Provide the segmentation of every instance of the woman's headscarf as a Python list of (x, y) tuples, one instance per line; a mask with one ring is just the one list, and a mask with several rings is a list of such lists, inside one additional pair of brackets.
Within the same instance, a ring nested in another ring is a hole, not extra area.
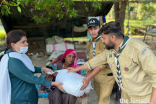
[[(71, 49), (67, 49), (64, 54), (62, 54), (55, 59), (52, 63), (52, 65), (56, 64), (60, 62), (62, 62), (62, 61), (66, 56), (66, 55), (70, 54), (74, 54), (75, 55), (75, 59), (73, 63), (72, 62), (71, 67), (77, 68), (79, 65), (78, 66), (76, 59), (77, 61), (77, 55), (75, 50)], [(80, 71), (77, 71), (78, 74), (80, 74)]]
[(63, 59), (69, 54), (71, 54), (75, 55), (75, 59), (73, 63), (72, 62), (71, 67), (77, 68), (79, 65), (78, 66), (76, 59), (77, 61), (77, 55), (75, 50), (71, 49), (67, 49), (64, 54), (60, 61), (61, 63)]

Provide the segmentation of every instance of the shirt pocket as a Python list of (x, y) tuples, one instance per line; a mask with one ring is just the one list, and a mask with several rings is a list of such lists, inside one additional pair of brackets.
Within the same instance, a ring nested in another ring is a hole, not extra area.
[(116, 71), (116, 67), (115, 58), (108, 58), (108, 63), (110, 68), (113, 72)]
[(137, 67), (139, 65), (131, 60), (124, 60), (119, 62), (120, 68), (121, 73), (126, 74), (126, 77), (128, 77), (132, 76), (136, 74), (138, 70)]

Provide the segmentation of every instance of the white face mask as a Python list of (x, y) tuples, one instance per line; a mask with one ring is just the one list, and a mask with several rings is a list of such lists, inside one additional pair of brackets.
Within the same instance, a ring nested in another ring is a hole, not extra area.
[[(25, 54), (28, 50), (28, 46), (26, 47), (20, 47), (20, 51), (19, 51), (15, 49), (18, 53)], [(19, 47), (18, 44), (17, 46)], [(15, 43), (15, 45), (16, 45), (16, 44)]]

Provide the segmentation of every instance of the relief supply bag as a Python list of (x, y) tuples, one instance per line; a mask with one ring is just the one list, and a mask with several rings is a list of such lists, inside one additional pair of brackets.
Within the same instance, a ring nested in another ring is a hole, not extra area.
[(91, 85), (91, 81), (90, 80), (89, 84), (84, 90), (80, 91), (80, 90), (83, 85), (83, 84), (82, 82), (85, 77), (81, 75), (76, 73), (77, 72), (73, 72), (67, 73), (69, 71), (66, 69), (61, 69), (63, 70), (59, 70), (55, 71), (58, 72), (58, 73), (56, 77), (56, 80), (55, 81), (63, 83), (63, 85), (62, 85), (65, 90), (66, 93), (76, 96), (81, 96), (85, 93), (89, 93), (91, 89), (93, 89)]

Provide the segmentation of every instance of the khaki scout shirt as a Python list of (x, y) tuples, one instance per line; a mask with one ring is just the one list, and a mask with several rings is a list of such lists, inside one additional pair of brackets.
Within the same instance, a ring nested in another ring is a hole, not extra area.
[[(121, 89), (126, 93), (133, 96), (145, 96), (152, 93), (152, 87), (156, 88), (156, 57), (147, 45), (141, 41), (134, 39), (130, 39), (130, 41), (129, 41), (120, 55), (118, 59), (120, 67), (121, 74), (122, 78), (123, 88), (120, 86)], [(84, 64), (88, 69), (89, 70), (94, 68), (102, 64), (104, 64), (108, 63), (112, 71), (116, 81), (117, 83), (117, 70), (115, 61), (115, 57), (112, 51), (113, 50), (105, 50), (105, 51), (98, 55), (94, 58), (90, 60)]]
[[(102, 41), (102, 39), (98, 39), (100, 40), (96, 43), (95, 52), (95, 56), (99, 54), (104, 51), (105, 47)], [(103, 65), (105, 64), (102, 65), (98, 67), (102, 68), (101, 69), (100, 73), (103, 74), (105, 74), (112, 73), (112, 72), (108, 64)], [(90, 39), (88, 47), (89, 51), (89, 59), (92, 59), (93, 57), (93, 49), (94, 51), (92, 44), (93, 46), (92, 39)]]

